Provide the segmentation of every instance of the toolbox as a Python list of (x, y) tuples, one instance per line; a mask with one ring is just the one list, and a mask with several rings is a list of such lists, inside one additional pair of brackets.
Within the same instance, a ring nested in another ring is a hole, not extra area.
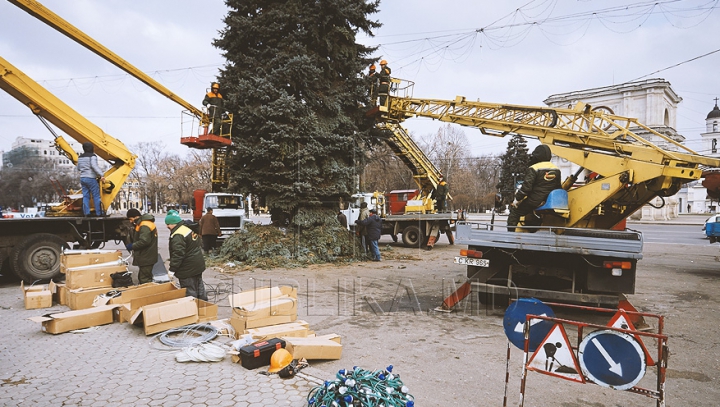
[(286, 341), (278, 338), (273, 338), (265, 341), (255, 343), (241, 347), (239, 352), (242, 366), (248, 369), (254, 369), (260, 367), (269, 365), (272, 354), (278, 349), (286, 347)]

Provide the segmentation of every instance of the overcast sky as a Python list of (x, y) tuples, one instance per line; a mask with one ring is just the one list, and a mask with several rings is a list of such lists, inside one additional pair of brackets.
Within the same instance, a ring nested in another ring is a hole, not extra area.
[[(596, 0), (531, 0), (383, 1), (375, 18), (383, 24), (374, 37), (360, 39), (370, 45), (380, 45), (377, 56), (388, 60), (394, 76), (415, 81), (414, 97), (453, 99), (457, 95), (480, 101), (540, 106), (549, 95), (622, 83), (662, 70), (645, 78), (665, 78), (683, 99), (678, 110), (677, 131), (686, 137), (688, 147), (700, 150), (699, 134), (705, 131), (705, 118), (720, 95), (720, 51), (717, 28), (720, 24), (719, 0), (658, 0), (653, 2)], [(8, 2), (0, 0), (0, 55), (111, 135), (130, 145), (143, 141), (162, 140), (170, 152), (183, 154), (188, 148), (179, 144), (182, 108)], [(210, 44), (222, 28), (226, 8), (222, 0), (103, 0), (44, 0), (40, 2), (199, 108), (203, 95), (224, 61), (219, 51)], [(9, 150), (16, 136), (51, 138), (49, 133), (27, 108), (0, 91), (0, 150)], [(488, 137), (470, 128), (463, 129), (472, 144), (472, 155), (503, 152), (508, 140)], [(404, 122), (415, 136), (434, 133), (442, 124), (418, 117)]]

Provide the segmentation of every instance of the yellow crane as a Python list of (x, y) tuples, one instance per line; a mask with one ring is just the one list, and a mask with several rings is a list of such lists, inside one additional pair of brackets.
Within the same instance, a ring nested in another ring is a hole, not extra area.
[[(120, 189), (134, 167), (137, 156), (130, 151), (123, 143), (106, 133), (63, 102), (0, 56), (0, 88), (29, 108), (44, 122), (46, 120), (80, 143), (89, 142), (94, 145), (94, 152), (103, 159), (111, 164), (111, 168), (105, 172), (105, 181), (101, 189), (101, 200), (104, 208), (109, 208)], [(49, 216), (65, 216), (82, 214), (82, 194), (76, 194), (72, 199), (47, 214)], [(77, 154), (62, 136), (56, 135), (55, 142), (59, 149), (76, 165), (78, 158)]]
[[(412, 82), (394, 79), (401, 86), (395, 86), (396, 92), (388, 98), (385, 106), (379, 106), (376, 113), (381, 126), (393, 126), (413, 117), (425, 117), (480, 129), (483, 134), (500, 137), (512, 134), (519, 134), (537, 139), (551, 148), (553, 154), (566, 159), (599, 176), (575, 188), (573, 179), (565, 182), (563, 188), (567, 190), (569, 211), (564, 216), (550, 217), (543, 221), (543, 225), (606, 229), (610, 229), (656, 197), (667, 197), (675, 194), (683, 184), (700, 179), (705, 168), (720, 167), (720, 159), (703, 156), (642, 124), (636, 119), (615, 115), (581, 102), (571, 109), (526, 106), (470, 101), (460, 95), (453, 100), (412, 98)], [(672, 146), (674, 150), (663, 148), (637, 134), (639, 129)]]
[(226, 170), (226, 161), (228, 148), (231, 144), (232, 114), (227, 114), (226, 118), (221, 119), (222, 123), (216, 127), (220, 129), (219, 134), (212, 134), (213, 119), (205, 112), (197, 108), (95, 40), (35, 0), (7, 0), (28, 13), (124, 71), (184, 108), (183, 115), (188, 116), (198, 121), (199, 130), (187, 136), (181, 136), (181, 143), (192, 148), (203, 149), (213, 149), (212, 166), (212, 186), (213, 192), (219, 192), (228, 186), (228, 178)]

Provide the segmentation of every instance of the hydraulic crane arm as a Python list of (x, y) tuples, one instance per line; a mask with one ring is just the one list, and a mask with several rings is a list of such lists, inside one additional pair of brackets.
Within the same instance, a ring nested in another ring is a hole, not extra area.
[(101, 44), (35, 0), (8, 0), (8, 1), (65, 35), (69, 38), (93, 52), (152, 88), (163, 95), (182, 106), (198, 118), (203, 118), (207, 121), (206, 114), (186, 101), (140, 70)]
[[(703, 169), (710, 167), (720, 167), (720, 160), (701, 155), (633, 119), (595, 110), (581, 102), (573, 109), (521, 106), (468, 101), (463, 97), (457, 97), (453, 100), (424, 99), (391, 95), (386, 105), (379, 107), (379, 121), (386, 123), (400, 123), (410, 117), (425, 117), (477, 128), (484, 134), (501, 137), (510, 134), (519, 134), (535, 138), (551, 147), (553, 153), (599, 175), (596, 179), (567, 192), (570, 205), (568, 217), (558, 222), (559, 226), (578, 227), (610, 228), (656, 197), (672, 196), (685, 183), (701, 178)], [(648, 133), (675, 149), (666, 149), (638, 135), (638, 129)], [(408, 94), (410, 86), (396, 86)]]
[[(125, 181), (134, 167), (137, 156), (132, 153), (122, 142), (107, 134), (97, 126), (89, 121), (0, 56), (0, 88), (31, 109), (33, 113), (53, 124), (74, 139), (81, 143), (88, 142), (93, 143), (95, 153), (113, 166), (105, 172), (106, 183), (101, 190), (101, 199), (105, 208), (109, 207)], [(77, 161), (77, 155), (62, 137), (56, 137), (56, 143), (75, 164)]]

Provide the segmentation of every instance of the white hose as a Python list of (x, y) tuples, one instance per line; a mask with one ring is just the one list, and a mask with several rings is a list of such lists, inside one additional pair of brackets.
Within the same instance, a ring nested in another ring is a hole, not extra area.
[(226, 353), (225, 349), (220, 346), (208, 343), (204, 343), (199, 345), (182, 349), (181, 351), (175, 354), (176, 362), (217, 362), (223, 360)]

